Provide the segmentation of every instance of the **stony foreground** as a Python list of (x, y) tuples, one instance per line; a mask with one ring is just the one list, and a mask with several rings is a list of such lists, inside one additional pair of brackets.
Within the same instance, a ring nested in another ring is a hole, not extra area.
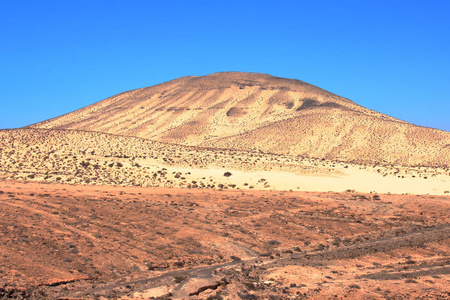
[(373, 299), (448, 299), (450, 295), (450, 197), (345, 193), (324, 193), (163, 188), (92, 186), (42, 183), (6, 180), (0, 182), (0, 298), (99, 298), (222, 299), (338, 299), (343, 297)]

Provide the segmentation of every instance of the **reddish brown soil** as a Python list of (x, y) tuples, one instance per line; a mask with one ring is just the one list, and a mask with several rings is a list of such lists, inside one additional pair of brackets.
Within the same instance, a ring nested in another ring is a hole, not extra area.
[(447, 299), (450, 295), (450, 197), (438, 196), (382, 195), (376, 197), (372, 194), (218, 190), (199, 190), (160, 188), (88, 186), (11, 181), (0, 181), (0, 298), (123, 298), (234, 299), (339, 299), (343, 297), (373, 299), (426, 299), (430, 298)]

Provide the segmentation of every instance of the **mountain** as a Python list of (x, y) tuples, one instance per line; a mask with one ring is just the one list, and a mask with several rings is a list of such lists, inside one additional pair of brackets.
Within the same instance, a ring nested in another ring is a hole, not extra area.
[(224, 72), (199, 77), (195, 76), (184, 77), (150, 87), (125, 92), (59, 117), (29, 126), (31, 128), (54, 129), (71, 129), (102, 132), (119, 135), (130, 136), (177, 144), (213, 148), (221, 148), (303, 156), (361, 163), (371, 163), (442, 166), (450, 165), (450, 133), (430, 128), (419, 127), (363, 107), (351, 101), (299, 80), (279, 78), (265, 74), (233, 72)]

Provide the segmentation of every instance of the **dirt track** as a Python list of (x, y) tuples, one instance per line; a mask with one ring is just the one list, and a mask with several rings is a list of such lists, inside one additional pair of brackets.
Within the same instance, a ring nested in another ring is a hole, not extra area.
[[(229, 273), (230, 269), (239, 265), (254, 269), (254, 272), (262, 274), (263, 270), (283, 267), (291, 265), (309, 265), (326, 264), (333, 260), (352, 259), (378, 252), (385, 252), (401, 248), (415, 247), (432, 242), (437, 242), (450, 239), (450, 224), (434, 228), (429, 228), (397, 236), (359, 243), (334, 249), (284, 255), (280, 258), (253, 257), (245, 260), (207, 266), (203, 266), (185, 270), (167, 272), (155, 277), (144, 278), (131, 281), (114, 283), (86, 290), (70, 296), (74, 298), (83, 297), (112, 291), (122, 287), (132, 286), (142, 289), (158, 286), (164, 286), (171, 282), (173, 278), (184, 277), (183, 281), (174, 287), (172, 294), (175, 298), (185, 299), (202, 290), (215, 289), (219, 286), (228, 284), (229, 280), (219, 280)], [(409, 271), (388, 273), (381, 271), (374, 273), (362, 275), (361, 278), (366, 278), (384, 280), (410, 278), (419, 276), (450, 275), (450, 259), (444, 259), (435, 265), (432, 263), (416, 266)], [(196, 291), (189, 293), (189, 289), (184, 289), (190, 280), (200, 278), (213, 283), (199, 287)]]

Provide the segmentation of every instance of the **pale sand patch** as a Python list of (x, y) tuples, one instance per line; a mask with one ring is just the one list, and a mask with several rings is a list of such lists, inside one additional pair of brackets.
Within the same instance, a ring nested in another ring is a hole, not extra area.
[[(170, 293), (171, 290), (166, 286), (159, 286), (161, 287), (157, 287), (146, 290), (142, 292), (137, 292), (133, 294), (133, 298), (138, 299), (148, 299), (152, 297), (161, 297), (166, 295)], [(125, 299), (127, 298), (123, 298), (121, 299)]]
[[(445, 175), (437, 175), (426, 179), (422, 177), (410, 178), (400, 178), (392, 176), (388, 176), (384, 177), (370, 169), (359, 169), (355, 167), (351, 167), (341, 170), (345, 175), (305, 175), (286, 172), (268, 171), (261, 171), (247, 172), (229, 169), (187, 169), (166, 167), (169, 172), (176, 171), (186, 173), (190, 172), (190, 175), (185, 175), (187, 181), (207, 179), (207, 181), (211, 179), (218, 184), (235, 184), (239, 188), (247, 189), (252, 186), (255, 189), (292, 190), (326, 192), (341, 192), (349, 190), (366, 193), (416, 194), (445, 195), (444, 192), (450, 190), (450, 177)], [(224, 173), (228, 171), (233, 175), (225, 178)], [(261, 182), (261, 178), (266, 180)]]

